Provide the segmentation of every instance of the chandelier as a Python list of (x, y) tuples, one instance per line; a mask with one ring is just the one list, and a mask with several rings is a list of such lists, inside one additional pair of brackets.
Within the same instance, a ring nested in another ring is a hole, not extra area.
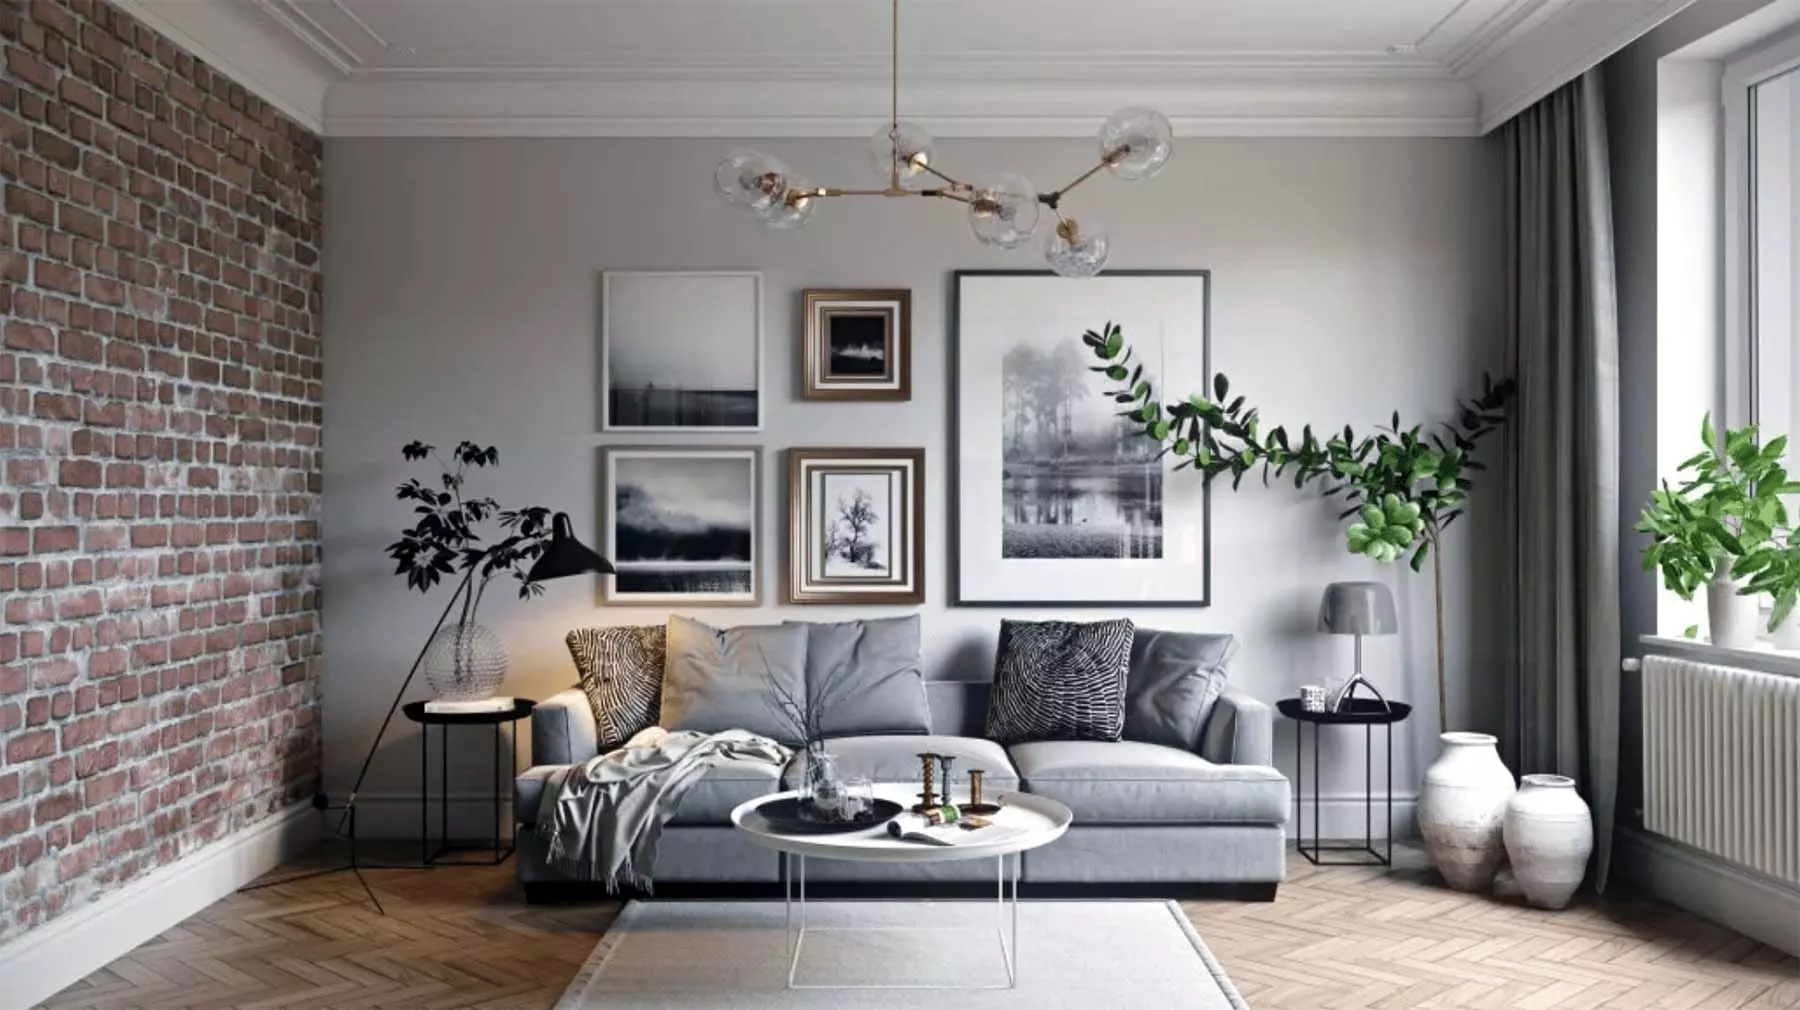
[(840, 197), (929, 197), (965, 204), (972, 232), (984, 244), (1011, 250), (1030, 240), (1037, 228), (1042, 208), (1047, 208), (1056, 222), (1045, 243), (1045, 258), (1056, 273), (1066, 277), (1090, 277), (1102, 271), (1111, 249), (1106, 231), (1065, 214), (1061, 201), (1069, 191), (1104, 170), (1127, 181), (1152, 177), (1165, 165), (1171, 153), (1172, 127), (1163, 113), (1135, 106), (1114, 112), (1098, 133), (1099, 162), (1058, 189), (1041, 193), (1021, 174), (1003, 171), (988, 173), (966, 183), (934, 165), (934, 141), (924, 128), (898, 119), (899, 0), (893, 0), (890, 118), (870, 139), (870, 156), (882, 188), (819, 187), (791, 172), (783, 162), (765, 153), (742, 148), (730, 151), (715, 170), (716, 189), (730, 203), (749, 208), (763, 224), (775, 229), (795, 229), (807, 223), (822, 199)]

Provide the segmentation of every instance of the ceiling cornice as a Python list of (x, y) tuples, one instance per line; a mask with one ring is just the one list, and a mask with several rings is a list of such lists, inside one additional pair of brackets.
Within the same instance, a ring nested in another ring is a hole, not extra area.
[[(1428, 36), (1421, 52), (1386, 55), (1297, 53), (1164, 53), (908, 56), (904, 69), (902, 114), (941, 136), (1088, 137), (1107, 112), (1123, 104), (1146, 104), (1164, 110), (1180, 135), (1264, 137), (1476, 136), (1492, 128), (1696, 0), (1509, 0), (1466, 35), (1460, 25), (1441, 34), (1458, 40), (1446, 49)], [(867, 136), (887, 106), (885, 67), (870, 54), (842, 53), (828, 60), (768, 54), (756, 59), (650, 58), (601, 68), (395, 67), (374, 62), (375, 53), (411, 54), (378, 34), (338, 0), (326, 7), (289, 0), (115, 0), (118, 5), (315, 131), (344, 137), (656, 136)], [(1439, 26), (1474, 15), (1459, 6)]]

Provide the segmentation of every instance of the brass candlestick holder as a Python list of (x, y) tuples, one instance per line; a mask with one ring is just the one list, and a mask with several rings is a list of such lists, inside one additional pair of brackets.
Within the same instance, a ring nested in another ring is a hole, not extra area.
[(964, 814), (989, 815), (999, 812), (1001, 808), (999, 804), (985, 802), (983, 791), (984, 770), (972, 769), (968, 772), (970, 780), (970, 793), (969, 802), (959, 807)]
[(915, 812), (921, 813), (941, 806), (941, 802), (938, 798), (936, 788), (937, 761), (940, 756), (931, 752), (925, 752), (917, 755), (922, 761), (922, 789), (919, 795), (922, 801), (911, 809)]

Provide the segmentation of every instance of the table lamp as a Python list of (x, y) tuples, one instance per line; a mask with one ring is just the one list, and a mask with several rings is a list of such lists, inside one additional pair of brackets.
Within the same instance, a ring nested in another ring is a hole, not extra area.
[(1355, 636), (1355, 673), (1328, 699), (1327, 709), (1338, 712), (1359, 686), (1365, 687), (1387, 709), (1388, 703), (1375, 686), (1364, 677), (1362, 666), (1362, 640), (1365, 635), (1390, 635), (1398, 632), (1396, 606), (1386, 583), (1359, 581), (1331, 583), (1325, 590), (1320, 609), (1319, 630), (1332, 634)]

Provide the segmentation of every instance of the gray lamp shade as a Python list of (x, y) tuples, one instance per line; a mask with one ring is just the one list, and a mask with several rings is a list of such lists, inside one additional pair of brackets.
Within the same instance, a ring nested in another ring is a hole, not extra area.
[(1395, 634), (1398, 630), (1396, 606), (1386, 583), (1359, 581), (1331, 583), (1325, 590), (1320, 609), (1319, 630), (1334, 634), (1377, 635)]

